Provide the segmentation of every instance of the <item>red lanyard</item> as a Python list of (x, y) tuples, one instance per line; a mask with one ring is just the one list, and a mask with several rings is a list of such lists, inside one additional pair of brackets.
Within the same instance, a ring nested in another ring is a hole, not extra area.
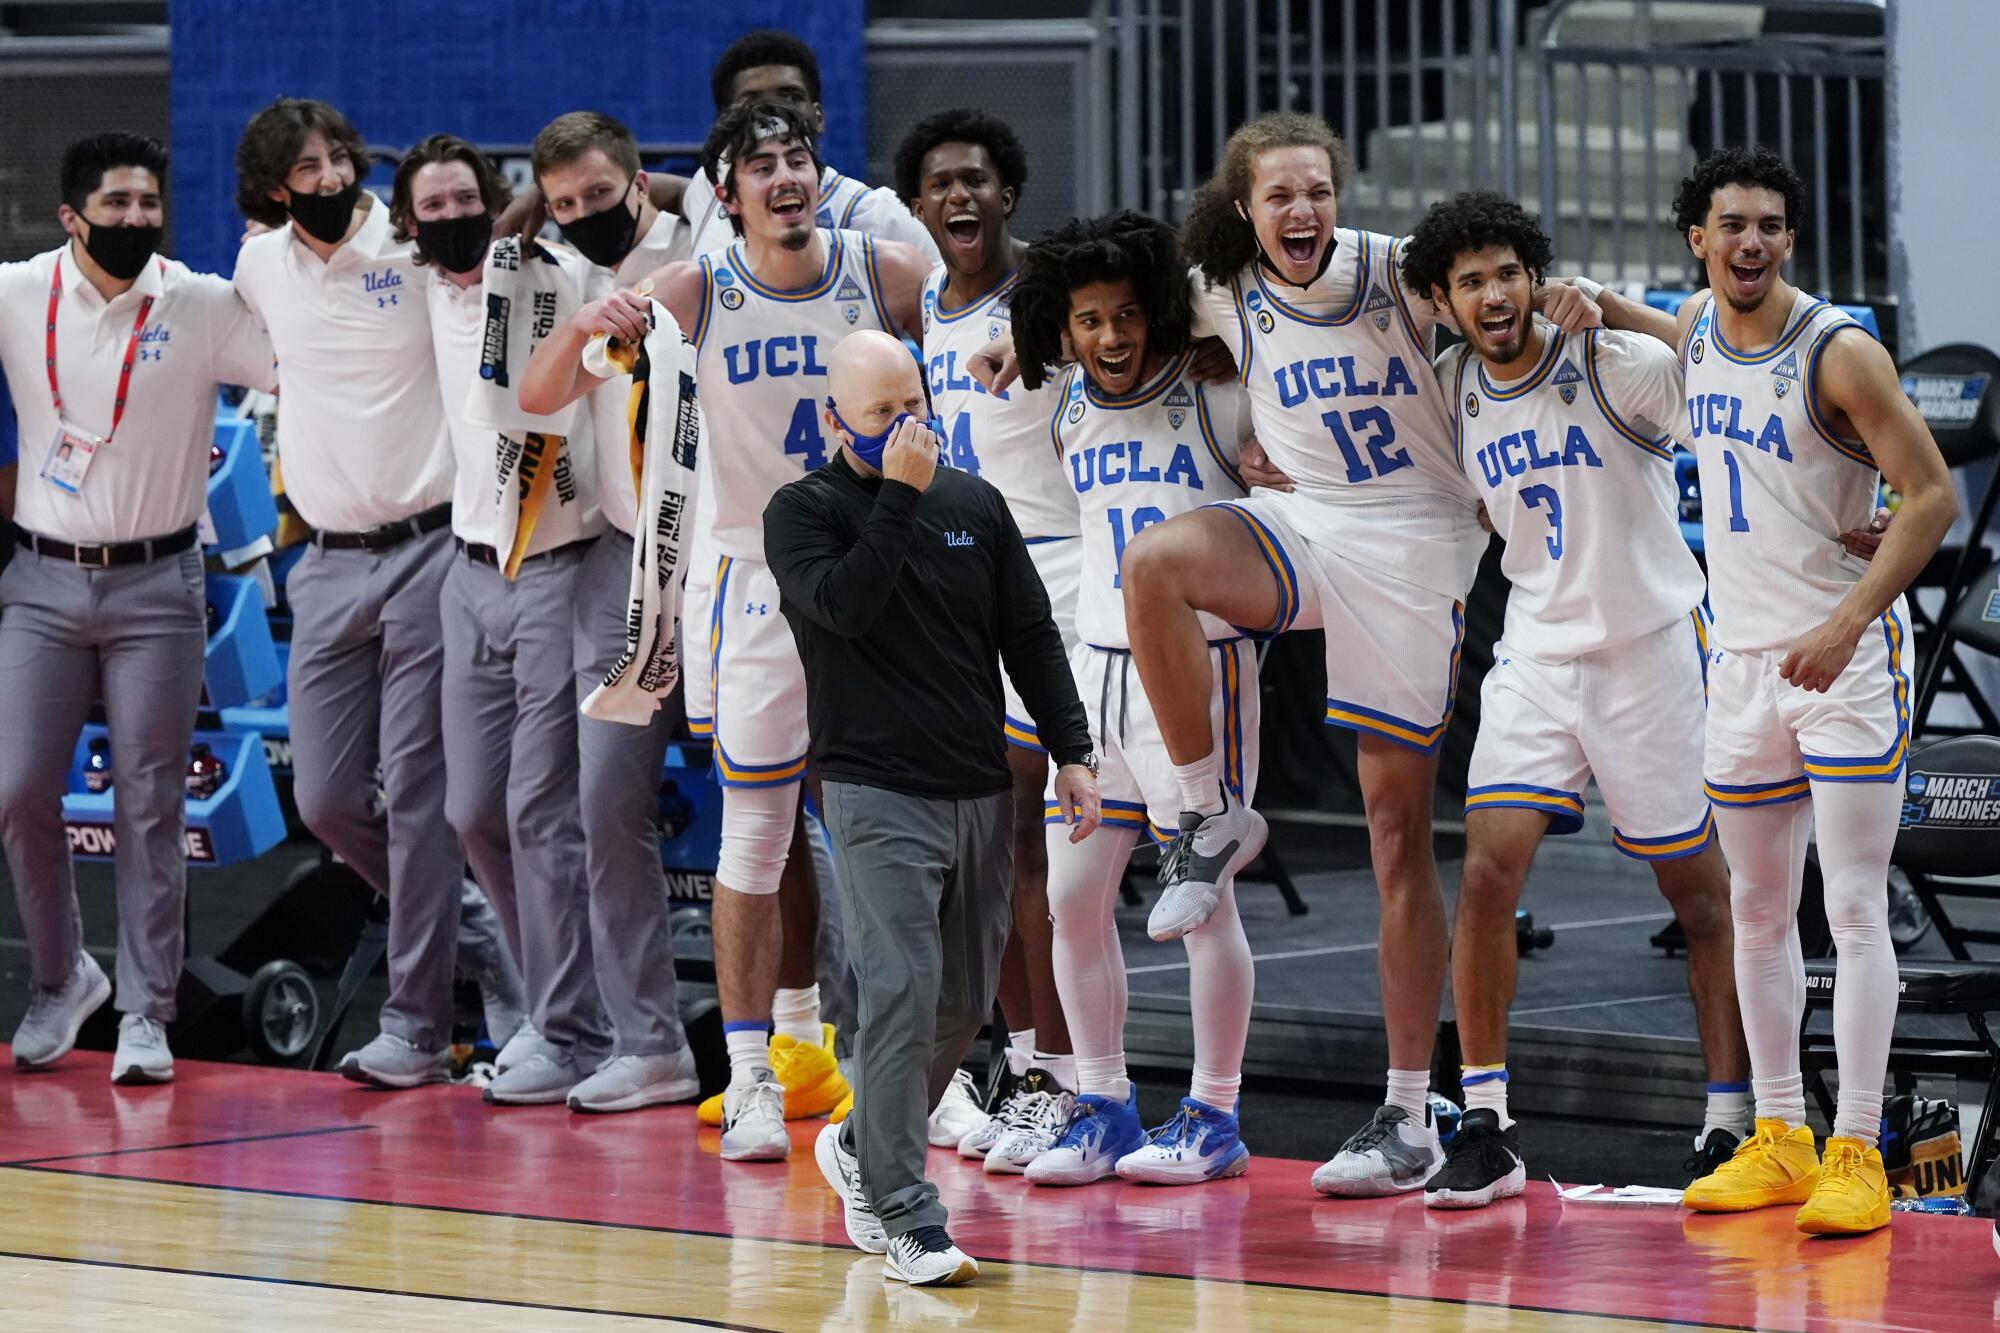
[[(154, 301), (149, 295), (141, 301), (132, 332), (123, 356), (121, 370), (115, 391), (113, 414), (104, 441), (108, 445), (122, 418), (141, 335)], [(58, 385), (57, 370), (57, 318), (61, 293), (61, 258), (57, 257), (49, 295), (46, 344), (46, 368), (54, 407), (59, 420), (63, 413), (63, 405)]]

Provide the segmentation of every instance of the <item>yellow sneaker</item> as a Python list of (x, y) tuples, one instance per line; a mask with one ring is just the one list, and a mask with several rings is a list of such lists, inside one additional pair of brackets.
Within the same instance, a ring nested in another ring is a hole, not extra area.
[(829, 1118), (832, 1123), (837, 1125), (843, 1122), (854, 1108), (853, 1096), (851, 1089), (833, 1109)]
[(1850, 1137), (1828, 1137), (1817, 1185), (1797, 1215), (1798, 1230), (1811, 1234), (1862, 1234), (1888, 1226), (1891, 1218), (1890, 1197), (1884, 1165), (1878, 1150)]
[[(834, 1030), (831, 1024), (822, 1024), (822, 1043), (816, 1044), (800, 1042), (786, 1034), (773, 1034), (768, 1046), (771, 1070), (786, 1092), (785, 1116), (788, 1121), (826, 1115), (851, 1099), (850, 1087), (840, 1073), (833, 1049)], [(722, 1096), (718, 1093), (697, 1105), (697, 1120), (701, 1125), (720, 1126), (722, 1122)]]
[(1703, 1212), (1738, 1212), (1778, 1205), (1805, 1203), (1820, 1181), (1821, 1169), (1811, 1130), (1805, 1126), (1789, 1129), (1781, 1120), (1758, 1118), (1754, 1134), (1742, 1142), (1728, 1161), (1688, 1186), (1683, 1197), (1684, 1207)]

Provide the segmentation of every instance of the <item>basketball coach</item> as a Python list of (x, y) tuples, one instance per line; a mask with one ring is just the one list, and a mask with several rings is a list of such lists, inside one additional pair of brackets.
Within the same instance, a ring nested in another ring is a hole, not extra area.
[(927, 1286), (969, 1282), (977, 1268), (943, 1233), (946, 1211), (925, 1176), (926, 1120), (993, 1004), (1000, 958), (1010, 930), (1011, 794), (1002, 727), (1002, 664), (1057, 762), (1054, 803), (1079, 840), (1096, 828), (1099, 812), (1090, 736), (1044, 588), (1000, 492), (969, 473), (941, 467), (920, 370), (903, 345), (883, 333), (861, 331), (844, 338), (830, 355), (826, 432), (842, 446), (827, 464), (778, 491), (765, 512), (766, 555), (806, 672), (812, 757), (820, 777), (860, 1001), (855, 1112), (823, 1133), (818, 1161), (847, 1204), (850, 1236), (863, 1248), (887, 1253), (887, 1275)]

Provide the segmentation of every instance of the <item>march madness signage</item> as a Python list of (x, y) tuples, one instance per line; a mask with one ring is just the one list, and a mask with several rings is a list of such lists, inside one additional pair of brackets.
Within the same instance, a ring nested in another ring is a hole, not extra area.
[(1963, 774), (1912, 772), (1905, 779), (1906, 796), (1901, 822), (1903, 827), (1951, 829), (2000, 829), (2000, 778), (1989, 774)]

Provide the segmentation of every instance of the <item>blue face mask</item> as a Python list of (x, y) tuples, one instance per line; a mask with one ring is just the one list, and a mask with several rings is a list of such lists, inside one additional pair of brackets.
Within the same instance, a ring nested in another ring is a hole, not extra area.
[[(866, 435), (857, 431), (845, 422), (832, 398), (828, 396), (826, 403), (836, 425), (848, 433), (850, 440), (849, 446), (857, 456), (870, 467), (880, 472), (887, 442), (898, 426), (911, 415), (906, 412), (900, 413), (878, 434)], [(944, 435), (944, 429), (940, 418), (934, 415), (923, 422), (941, 442)]]

